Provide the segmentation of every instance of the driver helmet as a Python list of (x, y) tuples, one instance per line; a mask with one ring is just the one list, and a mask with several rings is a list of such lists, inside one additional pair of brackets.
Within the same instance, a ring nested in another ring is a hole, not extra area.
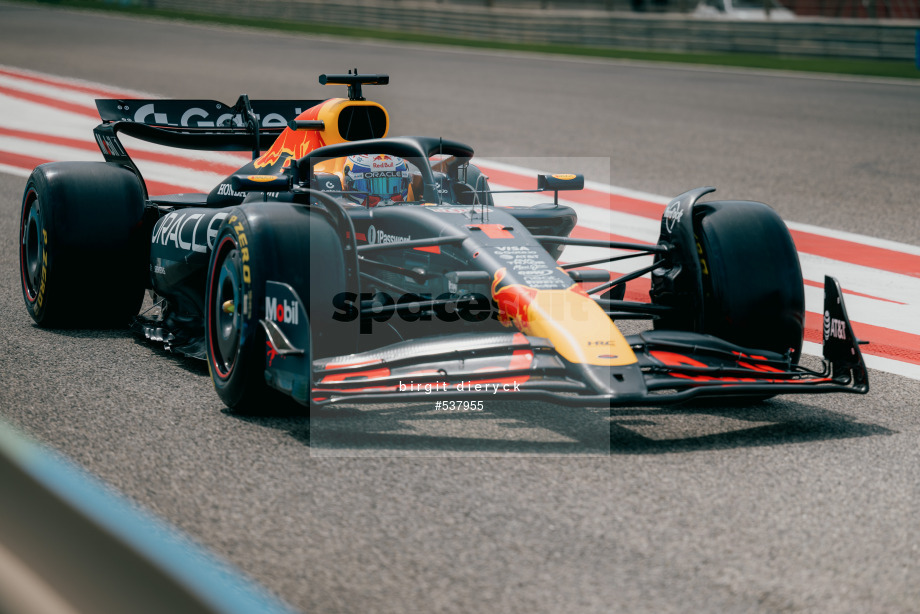
[(391, 201), (395, 202), (407, 200), (410, 176), (407, 164), (404, 160), (398, 157), (385, 154), (376, 155), (356, 155), (347, 157), (343, 170), (345, 190), (364, 194), (356, 194), (363, 199), (366, 195), (365, 203), (369, 206), (374, 206), (383, 201)]

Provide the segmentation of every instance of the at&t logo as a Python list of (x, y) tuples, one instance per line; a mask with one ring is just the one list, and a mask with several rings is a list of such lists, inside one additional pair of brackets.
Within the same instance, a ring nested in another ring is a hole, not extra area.
[(832, 318), (829, 311), (825, 311), (824, 316), (823, 336), (825, 341), (831, 338), (834, 338), (840, 340), (846, 340), (846, 329), (845, 322), (836, 318)]

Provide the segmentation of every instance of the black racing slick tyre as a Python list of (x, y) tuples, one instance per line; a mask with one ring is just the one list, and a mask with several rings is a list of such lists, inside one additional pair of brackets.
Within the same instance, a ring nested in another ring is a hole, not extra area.
[(805, 302), (803, 278), (797, 252), (792, 238), (782, 219), (766, 204), (750, 202), (703, 203), (693, 212), (699, 216), (694, 221), (702, 275), (703, 301), (703, 331), (744, 347), (769, 350), (782, 354), (789, 353), (794, 362), (798, 363), (803, 341)]
[[(281, 392), (269, 383), (268, 368), (290, 364), (292, 377), (304, 385), (306, 394), (299, 401), (308, 405), (312, 358), (337, 353), (350, 353), (357, 340), (357, 327), (353, 325), (344, 333), (332, 320), (332, 296), (345, 288), (346, 274), (341, 240), (326, 217), (309, 207), (287, 203), (257, 203), (232, 209), (220, 228), (212, 254), (207, 283), (205, 312), (206, 340), (209, 368), (216, 391), (225, 405), (239, 413), (264, 415), (287, 414), (297, 407), (292, 399), (295, 385)], [(290, 358), (280, 357), (267, 338), (266, 326), (284, 326), (288, 339), (301, 353)], [(276, 288), (292, 293), (280, 299)], [(306, 313), (299, 315), (298, 301), (306, 308)]]
[(144, 189), (135, 174), (117, 165), (99, 162), (60, 162), (40, 165), (31, 173), (23, 197), (19, 238), (21, 285), (26, 306), (32, 319), (41, 327), (125, 327), (139, 310), (146, 284), (148, 242), (143, 235)]

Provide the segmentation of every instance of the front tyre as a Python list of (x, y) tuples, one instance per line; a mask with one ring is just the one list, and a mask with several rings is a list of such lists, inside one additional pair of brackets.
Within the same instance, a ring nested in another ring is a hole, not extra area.
[(695, 228), (701, 265), (704, 314), (704, 331), (744, 347), (764, 349), (783, 354), (788, 352), (794, 363), (799, 361), (803, 340), (805, 303), (803, 278), (797, 252), (790, 233), (778, 214), (762, 203), (705, 203), (695, 208)]
[(249, 244), (254, 236), (244, 215), (236, 210), (223, 225), (215, 242), (207, 281), (205, 314), (208, 365), (217, 394), (228, 407), (242, 413), (276, 413), (280, 403), (286, 410), (291, 402), (265, 384), (264, 373), (265, 334), (260, 324), (256, 308), (264, 299), (265, 280), (257, 262), (249, 255), (254, 251)]
[[(357, 346), (358, 321), (340, 322), (335, 320), (335, 297), (349, 289), (342, 238), (325, 214), (318, 208), (279, 202), (267, 204), (258, 202), (231, 209), (219, 230), (210, 262), (205, 298), (206, 343), (209, 367), (216, 390), (223, 402), (234, 411), (253, 414), (289, 413), (310, 403), (312, 359), (354, 352)], [(282, 335), (291, 346), (285, 354), (269, 342), (266, 327)]]

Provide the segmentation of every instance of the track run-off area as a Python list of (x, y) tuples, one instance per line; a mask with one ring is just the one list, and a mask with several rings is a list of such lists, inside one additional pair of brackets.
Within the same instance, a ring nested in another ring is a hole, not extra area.
[[(798, 249), (806, 286), (806, 353), (820, 355), (823, 319), (823, 275), (835, 276), (841, 282), (856, 337), (867, 343), (862, 348), (868, 367), (920, 380), (920, 247), (801, 223), (787, 222)], [(99, 122), (94, 100), (98, 98), (156, 98), (154, 94), (0, 65), (0, 171), (27, 178), (32, 168), (44, 162), (70, 160), (103, 160), (91, 131)], [(650, 194), (589, 180), (583, 191), (561, 193), (560, 202), (575, 209), (580, 219), (573, 237), (653, 243), (658, 239), (659, 221), (670, 196)], [(125, 143), (145, 178), (151, 195), (188, 192), (207, 192), (246, 162), (246, 155), (189, 151), (167, 148), (125, 137)], [(476, 163), (486, 172), (494, 189), (525, 190), (535, 188), (536, 173), (568, 171), (573, 169), (534, 169), (506, 163), (499, 159), (476, 159)], [(648, 301), (649, 280), (647, 275), (628, 284), (627, 299)], [(522, 203), (546, 201), (546, 195), (537, 195), (504, 195), (497, 202)], [(568, 247), (563, 260), (572, 261), (597, 255), (586, 248)], [(629, 271), (610, 267), (616, 275)]]

